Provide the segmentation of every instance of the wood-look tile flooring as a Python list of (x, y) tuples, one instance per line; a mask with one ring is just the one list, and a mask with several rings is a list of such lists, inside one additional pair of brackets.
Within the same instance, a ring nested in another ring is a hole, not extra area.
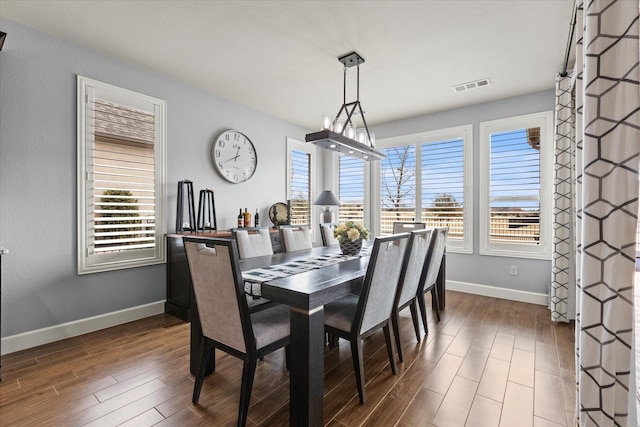
[[(416, 344), (408, 311), (403, 312), (401, 322), (405, 360), (396, 375), (391, 375), (381, 332), (367, 339), (364, 346), (367, 404), (361, 405), (358, 400), (348, 342), (341, 340), (338, 348), (326, 350), (324, 419), (327, 426), (458, 426), (543, 427), (572, 426), (575, 396), (574, 374), (574, 325), (551, 323), (546, 307), (448, 291), (446, 308), (438, 324), (431, 314), (428, 337)], [(189, 325), (169, 315), (157, 315), (152, 317), (55, 343), (3, 356), (0, 389), (0, 425), (59, 426), (146, 426), (234, 425), (236, 421), (241, 371), (241, 361), (217, 351), (216, 371), (205, 380), (199, 405), (191, 405), (193, 378), (189, 373)], [(284, 426), (288, 424), (288, 373), (284, 365), (284, 351), (277, 351), (258, 363), (247, 425)]]

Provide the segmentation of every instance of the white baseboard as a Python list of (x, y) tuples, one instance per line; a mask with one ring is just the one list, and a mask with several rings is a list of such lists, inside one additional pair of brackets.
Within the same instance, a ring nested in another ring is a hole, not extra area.
[(504, 299), (548, 306), (548, 295), (544, 294), (510, 289), (484, 285), (472, 283), (448, 280), (446, 282), (446, 289), (449, 290), (473, 294), (487, 296)]
[(147, 304), (70, 322), (10, 336), (1, 339), (1, 343), (2, 355), (73, 337), (151, 316), (163, 313), (165, 301), (163, 300)]

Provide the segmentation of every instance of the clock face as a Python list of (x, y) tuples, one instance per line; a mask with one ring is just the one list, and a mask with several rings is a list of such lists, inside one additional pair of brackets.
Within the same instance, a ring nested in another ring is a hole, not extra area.
[(257, 167), (257, 155), (253, 144), (248, 137), (238, 131), (230, 130), (222, 133), (215, 141), (212, 148), (212, 159), (215, 168), (224, 179), (232, 183), (240, 183), (246, 181), (252, 177)]

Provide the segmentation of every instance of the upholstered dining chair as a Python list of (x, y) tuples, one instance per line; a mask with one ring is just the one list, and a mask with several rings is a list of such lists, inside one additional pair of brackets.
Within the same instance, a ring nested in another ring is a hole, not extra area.
[(331, 246), (339, 244), (338, 240), (334, 237), (334, 230), (337, 225), (336, 223), (322, 223), (318, 226), (320, 226), (320, 235), (322, 240), (323, 246)]
[(325, 305), (325, 330), (329, 335), (339, 337), (350, 341), (356, 380), (360, 402), (365, 403), (363, 355), (362, 343), (364, 338), (382, 328), (384, 333), (388, 355), (392, 373), (396, 374), (396, 367), (393, 341), (390, 330), (390, 319), (395, 293), (408, 240), (409, 234), (403, 233), (395, 235), (375, 238), (363, 284), (359, 295), (351, 294), (331, 303)]
[(310, 231), (308, 225), (289, 225), (280, 227), (281, 239), (285, 252), (292, 252), (312, 248), (312, 243)]
[(426, 223), (422, 222), (393, 222), (393, 226), (392, 233), (395, 234), (405, 232), (410, 232), (415, 230), (426, 229)]
[(244, 259), (267, 255), (271, 255), (274, 253), (271, 241), (271, 237), (269, 231), (266, 227), (253, 227), (249, 228), (232, 228), (232, 235), (235, 241), (236, 239), (240, 259)]
[(432, 301), (435, 302), (431, 305), (435, 308), (437, 320), (440, 321), (440, 310), (438, 294), (438, 290), (435, 285), (446, 248), (446, 244), (448, 233), (448, 227), (440, 227), (435, 229), (434, 243), (432, 244), (433, 248), (428, 257), (428, 265), (425, 277), (417, 291), (417, 297), (425, 332), (428, 334), (428, 330), (426, 314), (426, 307), (424, 295), (427, 292), (431, 292)]
[(419, 323), (419, 319), (416, 296), (418, 288), (426, 276), (428, 263), (426, 262), (434, 242), (433, 238), (435, 235), (434, 228), (411, 231), (405, 254), (393, 305), (391, 318), (399, 361), (403, 363), (403, 356), (399, 324), (399, 313), (408, 306), (410, 310), (417, 342), (421, 342)]
[[(249, 227), (247, 228), (231, 228), (233, 239), (236, 240), (240, 259), (244, 259), (270, 255), (274, 253), (271, 241), (271, 236), (267, 227)], [(260, 296), (248, 295), (246, 297), (251, 312), (261, 310), (275, 304), (276, 303)]]
[(197, 371), (192, 398), (194, 404), (198, 403), (204, 377), (210, 365), (215, 369), (215, 348), (243, 360), (240, 400), (237, 425), (243, 427), (246, 423), (253, 383), (258, 359), (275, 350), (289, 345), (290, 338), (289, 313), (288, 307), (280, 305), (254, 313), (250, 313), (245, 296), (238, 258), (236, 241), (228, 239), (219, 239), (183, 237), (184, 245), (191, 274), (196, 305), (202, 333), (198, 359), (199, 366)]

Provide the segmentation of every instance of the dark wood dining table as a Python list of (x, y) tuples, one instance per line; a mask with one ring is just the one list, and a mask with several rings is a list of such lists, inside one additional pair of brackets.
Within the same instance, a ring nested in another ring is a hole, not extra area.
[[(353, 283), (364, 277), (370, 256), (366, 255), (357, 258), (262, 283), (261, 292), (264, 298), (290, 306), (291, 336), (290, 359), (289, 365), (290, 375), (290, 426), (323, 426), (324, 350), (324, 305), (351, 293)], [(316, 256), (336, 253), (340, 250), (338, 246), (329, 246), (287, 253), (278, 253), (273, 255), (240, 260), (241, 271), (246, 271), (262, 267), (283, 264)], [(191, 338), (191, 354), (194, 361), (200, 334), (199, 324), (196, 320), (192, 322)], [(444, 295), (444, 277), (437, 283)]]
[[(262, 284), (261, 291), (264, 298), (290, 306), (291, 343), (289, 368), (290, 372), (290, 426), (323, 426), (324, 338), (324, 305), (351, 293), (352, 282), (363, 277), (367, 268), (369, 257), (363, 256), (358, 258), (323, 267), (286, 277), (273, 280)], [(310, 250), (274, 255), (261, 260), (257, 258), (241, 261), (241, 268), (256, 268), (268, 258), (272, 265), (323, 254), (339, 252), (339, 247), (323, 247)]]

